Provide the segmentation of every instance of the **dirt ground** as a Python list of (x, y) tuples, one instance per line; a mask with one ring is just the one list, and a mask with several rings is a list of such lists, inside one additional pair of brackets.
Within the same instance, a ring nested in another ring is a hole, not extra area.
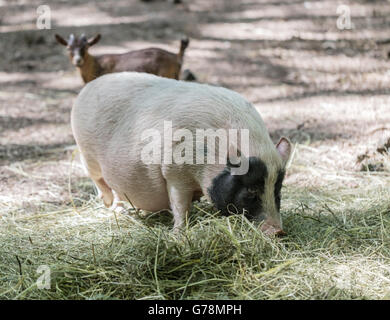
[[(388, 50), (390, 2), (386, 1), (321, 1), (183, 0), (184, 4), (174, 5), (167, 1), (142, 2), (138, 0), (98, 1), (50, 1), (52, 30), (36, 30), (38, 0), (2, 1), (0, 3), (0, 46), (2, 54), (0, 61), (0, 214), (33, 214), (42, 207), (55, 209), (69, 207), (71, 199), (88, 199), (93, 189), (76, 161), (71, 171), (71, 161), (74, 142), (69, 123), (71, 105), (83, 84), (77, 71), (69, 62), (64, 48), (55, 42), (54, 34), (102, 34), (101, 42), (90, 50), (92, 54), (119, 52), (153, 46), (177, 52), (181, 35), (188, 35), (191, 41), (185, 55), (183, 70), (188, 68), (203, 82), (224, 86), (240, 93), (256, 106), (263, 118), (275, 143), (282, 134), (289, 137), (297, 146), (285, 183), (288, 187), (311, 190), (343, 188), (350, 191), (367, 185), (367, 176), (361, 171), (362, 163), (357, 162), (358, 156), (364, 154), (380, 162), (380, 171), (375, 173), (382, 180), (378, 183), (387, 184), (389, 176), (387, 158), (376, 154), (375, 149), (390, 136), (390, 124), (389, 94), (390, 80)], [(340, 4), (348, 4), (351, 11), (353, 30), (339, 30), (336, 25), (338, 17), (337, 9)]]
[[(72, 103), (83, 85), (77, 70), (70, 64), (64, 48), (54, 41), (55, 32), (65, 36), (71, 33), (92, 35), (102, 33), (102, 41), (90, 50), (94, 54), (119, 52), (151, 46), (177, 51), (180, 37), (185, 34), (191, 38), (183, 69), (191, 69), (201, 81), (227, 87), (239, 92), (256, 106), (264, 119), (274, 142), (282, 135), (307, 148), (300, 149), (285, 184), (307, 187), (327, 186), (328, 182), (320, 170), (325, 168), (334, 174), (359, 171), (361, 165), (356, 163), (357, 156), (372, 151), (390, 135), (389, 108), (390, 63), (387, 57), (390, 4), (386, 1), (274, 1), (184, 0), (182, 5), (174, 5), (166, 1), (142, 2), (138, 0), (116, 1), (50, 1), (52, 30), (36, 30), (38, 1), (0, 1), (0, 47), (3, 54), (0, 60), (0, 205), (3, 209), (16, 207), (27, 212), (34, 211), (34, 205), (43, 203), (66, 207), (69, 203), (68, 181), (71, 153), (74, 143), (69, 124), (69, 117)], [(348, 4), (351, 10), (353, 30), (339, 30), (336, 25), (338, 17), (336, 11), (340, 3)], [(312, 170), (299, 170), (299, 165), (308, 168)], [(83, 174), (76, 168), (73, 174)]]

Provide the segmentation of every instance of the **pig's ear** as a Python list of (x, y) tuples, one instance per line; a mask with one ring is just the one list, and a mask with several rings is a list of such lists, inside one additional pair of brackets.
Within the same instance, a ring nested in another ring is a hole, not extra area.
[(288, 138), (284, 137), (281, 137), (279, 141), (276, 145), (276, 149), (277, 149), (283, 161), (284, 165), (286, 165), (286, 164), (289, 159), (291, 152), (292, 148), (291, 143)]

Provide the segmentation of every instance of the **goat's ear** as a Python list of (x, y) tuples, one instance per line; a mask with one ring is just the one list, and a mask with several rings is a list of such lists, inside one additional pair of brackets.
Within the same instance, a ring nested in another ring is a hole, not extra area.
[(100, 40), (101, 36), (100, 34), (97, 34), (95, 37), (88, 39), (88, 45), (91, 46), (95, 44)]
[(67, 41), (60, 36), (61, 35), (55, 34), (55, 39), (56, 37), (57, 42), (65, 46), (69, 45), (68, 44)]

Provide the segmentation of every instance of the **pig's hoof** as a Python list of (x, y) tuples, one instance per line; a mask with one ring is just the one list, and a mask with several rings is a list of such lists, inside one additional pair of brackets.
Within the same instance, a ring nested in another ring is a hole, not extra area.
[(112, 205), (110, 206), (110, 210), (111, 210), (117, 213), (125, 213), (123, 212), (127, 209), (125, 209), (122, 203), (114, 201)]
[(107, 208), (110, 208), (112, 206), (113, 202), (113, 198), (112, 196), (108, 196), (103, 194), (102, 197), (104, 204)]
[(175, 234), (179, 234), (183, 232), (184, 228), (184, 225), (182, 224), (179, 225), (179, 224), (175, 225), (174, 225), (173, 229), (173, 233)]

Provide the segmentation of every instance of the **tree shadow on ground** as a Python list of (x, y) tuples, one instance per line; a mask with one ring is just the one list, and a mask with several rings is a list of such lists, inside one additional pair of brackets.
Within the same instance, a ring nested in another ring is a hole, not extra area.
[(296, 143), (308, 145), (311, 143), (321, 141), (347, 139), (351, 137), (351, 134), (344, 132), (339, 132), (331, 130), (325, 125), (320, 125), (316, 126), (314, 125), (312, 126), (306, 126), (302, 129), (292, 128), (279, 128), (270, 132), (271, 139), (275, 143), (277, 143), (281, 137), (288, 137), (292, 143)]
[(0, 136), (4, 134), (8, 131), (17, 131), (22, 128), (25, 128), (31, 126), (44, 124), (57, 123), (66, 123), (63, 121), (49, 121), (43, 118), (38, 118), (18, 117), (0, 116)]
[(384, 227), (387, 228), (390, 226), (390, 208), (383, 212), (383, 205), (379, 204), (377, 209), (371, 208), (369, 212), (365, 209), (360, 210), (352, 209), (344, 209), (342, 215), (338, 212), (334, 212), (325, 203), (321, 208), (310, 208), (309, 205), (302, 204), (294, 210), (290, 210), (282, 213), (285, 230), (289, 236), (286, 240), (287, 246), (294, 250), (299, 243), (301, 250), (306, 247), (325, 251), (331, 249), (334, 255), (346, 251), (355, 250), (358, 252), (362, 246), (370, 243), (376, 247), (383, 237), (381, 233)]
[(323, 96), (343, 97), (348, 96), (369, 96), (367, 97), (374, 96), (387, 95), (390, 93), (390, 89), (382, 89), (372, 90), (368, 89), (362, 90), (336, 90), (333, 89), (329, 90), (317, 90), (309, 92), (303, 92), (303, 93), (286, 96), (271, 98), (261, 98), (252, 102), (255, 104), (265, 102), (291, 101), (296, 101), (307, 98)]
[(9, 164), (15, 162), (19, 161), (32, 160), (37, 160), (50, 161), (53, 157), (58, 160), (58, 154), (63, 154), (64, 157), (69, 157), (69, 152), (71, 151), (66, 148), (73, 146), (75, 142), (68, 142), (66, 143), (42, 144), (29, 144), (25, 145), (21, 144), (14, 144), (0, 145), (0, 166)]

